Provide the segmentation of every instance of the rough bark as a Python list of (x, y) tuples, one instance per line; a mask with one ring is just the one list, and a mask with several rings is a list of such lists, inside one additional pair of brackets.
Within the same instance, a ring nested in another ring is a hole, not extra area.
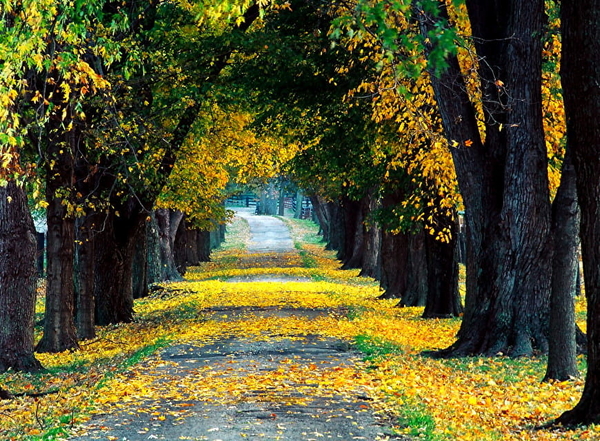
[(136, 242), (132, 270), (132, 295), (134, 299), (142, 298), (148, 296), (149, 293), (148, 288), (149, 283), (148, 278), (148, 272), (149, 268), (148, 261), (148, 257), (149, 253), (148, 248), (148, 235), (145, 231), (141, 231)]
[[(182, 262), (185, 268), (198, 265), (200, 261), (199, 254), (199, 239), (198, 239), (200, 231), (196, 229), (190, 229), (184, 218), (180, 224), (175, 241), (175, 247), (176, 261), (179, 269)], [(183, 275), (185, 271), (183, 273), (180, 271)]]
[(343, 251), (338, 253), (338, 257), (342, 262), (342, 269), (350, 269), (361, 268), (364, 254), (365, 238), (365, 227), (364, 222), (365, 206), (368, 202), (366, 198), (356, 201), (344, 198), (342, 202), (342, 206), (344, 223), (343, 225), (344, 231), (344, 242)]
[[(473, 106), (468, 95), (457, 58), (453, 56), (448, 57), (449, 67), (441, 74), (431, 78), (446, 137), (460, 146), (451, 150), (464, 203), (467, 238), (467, 294), (463, 321), (455, 344), (441, 352), (440, 356), (488, 355), (507, 354), (513, 356), (531, 355), (535, 350), (547, 352), (547, 338), (550, 284), (550, 210), (547, 173), (547, 157), (542, 124), (541, 93), (541, 41), (544, 19), (544, 2), (539, 0), (523, 3), (516, 0), (504, 1), (466, 0), (477, 53), (484, 60), (479, 69), (486, 129), (485, 144), (481, 139)], [(424, 13), (418, 13), (423, 33), (428, 33), (437, 20)], [(440, 17), (448, 15), (442, 8)]]
[[(384, 222), (381, 226), (382, 230), (381, 255), (381, 270), (380, 287), (385, 291), (379, 298), (400, 298), (406, 292), (407, 284), (406, 270), (408, 266), (408, 252), (409, 247), (408, 242), (408, 236), (404, 233), (395, 233), (391, 232), (390, 225)], [(381, 203), (383, 209), (389, 209), (397, 205), (403, 199), (400, 190), (383, 195)]]
[(439, 213), (432, 215), (436, 218), (436, 229), (447, 228), (451, 235), (447, 241), (442, 241), (431, 234), (425, 234), (425, 244), (427, 263), (427, 296), (423, 318), (441, 318), (458, 317), (463, 311), (458, 288), (458, 278), (459, 274), (458, 261), (458, 245), (457, 241), (458, 225), (455, 215), (446, 216)]
[(394, 234), (388, 231), (383, 231), (382, 235), (381, 256), (381, 272), (380, 287), (385, 291), (379, 298), (399, 298), (406, 292), (407, 286), (406, 268), (408, 267), (408, 236), (403, 233)]
[(561, 8), (562, 35), (563, 39), (561, 71), (567, 121), (568, 144), (573, 153), (577, 184), (577, 191), (581, 214), (581, 243), (585, 289), (588, 304), (587, 323), (588, 342), (587, 369), (585, 386), (580, 400), (576, 406), (559, 417), (556, 422), (566, 425), (600, 423), (600, 246), (600, 154), (600, 126), (596, 123), (600, 118), (600, 20), (600, 5), (597, 1), (585, 0), (563, 0)]
[(285, 214), (285, 194), (284, 190), (285, 180), (282, 176), (279, 181), (279, 185), (278, 204), (278, 215), (280, 216), (284, 216)]
[(210, 233), (212, 231), (193, 229), (189, 229), (184, 219), (180, 224), (175, 241), (175, 260), (179, 274), (184, 274), (189, 266), (197, 266), (202, 262), (206, 262), (210, 261), (210, 256), (212, 248), (211, 236), (219, 236)]
[(426, 232), (422, 229), (414, 233), (402, 233), (407, 235), (407, 261), (406, 266), (402, 271), (402, 276), (406, 278), (406, 287), (404, 292), (399, 293), (401, 299), (399, 306), (405, 306), (409, 307), (416, 306), (424, 306), (427, 300), (428, 278), (428, 265), (426, 245)]
[(95, 271), (95, 246), (94, 236), (97, 229), (96, 223), (97, 217), (97, 213), (90, 213), (85, 216), (76, 222), (77, 231), (76, 232), (77, 241), (76, 252), (76, 278), (75, 282), (76, 306), (76, 325), (78, 338), (82, 340), (95, 338), (96, 334), (95, 325), (95, 298), (94, 293)]
[(45, 248), (46, 236), (44, 232), (36, 232), (37, 244), (37, 251), (36, 256), (38, 276), (40, 278), (45, 278)]
[(360, 277), (369, 277), (378, 280), (381, 278), (381, 249), (382, 233), (381, 228), (376, 225), (370, 225), (365, 232), (364, 251), (364, 256), (361, 270), (359, 274)]
[(570, 149), (568, 150), (562, 166), (561, 182), (552, 206), (552, 235), (554, 243), (552, 274), (552, 291), (551, 296), (548, 363), (544, 381), (553, 380), (564, 381), (579, 376), (576, 359), (577, 352), (575, 310), (574, 302), (578, 277), (579, 217), (579, 208), (577, 200), (576, 177)]
[(173, 250), (174, 260), (177, 271), (181, 276), (185, 275), (188, 266), (193, 264), (195, 257), (191, 255), (194, 254), (194, 248), (197, 256), (196, 239), (196, 232), (188, 229), (184, 216), (178, 226), (173, 244)]
[(41, 369), (41, 365), (34, 355), (34, 320), (37, 274), (35, 262), (36, 248), (35, 230), (32, 218), (27, 206), (25, 192), (13, 182), (9, 182), (6, 187), (0, 187), (0, 373), (9, 369), (25, 371), (33, 371)]
[(211, 252), (213, 248), (211, 244), (211, 232), (204, 230), (196, 230), (196, 234), (198, 253), (198, 264), (201, 262), (209, 262), (210, 258)]
[(145, 228), (147, 246), (146, 263), (147, 284), (150, 285), (161, 281), (161, 268), (159, 232), (158, 226), (154, 210), (150, 216), (150, 220), (146, 225), (146, 230)]
[(344, 221), (342, 208), (339, 201), (331, 201), (326, 203), (325, 208), (328, 214), (329, 224), (329, 241), (327, 242), (326, 249), (330, 250), (334, 250), (340, 253), (343, 249), (345, 241), (343, 223)]
[(49, 160), (47, 168), (46, 197), (48, 202), (47, 213), (47, 281), (44, 324), (43, 336), (36, 346), (37, 352), (60, 352), (78, 347), (76, 330), (74, 320), (74, 269), (75, 221), (66, 208), (74, 202), (69, 199), (68, 193), (73, 190), (74, 176), (74, 162), (70, 147), (58, 142), (50, 142), (48, 149)]
[(373, 223), (366, 226), (364, 245), (364, 256), (361, 270), (358, 276), (365, 277), (370, 277), (380, 281), (381, 275), (381, 253), (382, 231), (380, 227), (377, 224)]
[[(317, 222), (320, 227), (320, 233), (322, 236), (325, 243), (328, 244), (330, 240), (330, 222), (328, 210), (327, 210), (325, 201), (324, 201), (319, 197), (315, 195), (311, 195), (310, 198), (313, 208), (314, 213), (317, 218)], [(301, 208), (297, 208), (301, 213)]]
[(160, 249), (161, 271), (161, 281), (178, 281), (182, 280), (181, 274), (179, 273), (175, 262), (174, 245), (176, 234), (180, 223), (183, 218), (183, 213), (178, 211), (166, 209), (157, 209), (155, 213), (158, 228)]
[(136, 200), (130, 198), (119, 205), (113, 204), (119, 212), (119, 217), (112, 210), (105, 214), (103, 231), (96, 236), (95, 296), (96, 300), (96, 324), (101, 325), (132, 322), (133, 318), (133, 288), (132, 284), (133, 262), (138, 235), (144, 231), (144, 227), (146, 215), (140, 208)]
[(366, 202), (363, 206), (363, 217), (365, 224), (365, 230), (363, 258), (361, 270), (359, 276), (364, 277), (371, 277), (379, 281), (381, 274), (381, 251), (382, 229), (372, 218), (372, 214), (379, 208), (380, 202), (374, 191), (370, 191), (367, 196)]

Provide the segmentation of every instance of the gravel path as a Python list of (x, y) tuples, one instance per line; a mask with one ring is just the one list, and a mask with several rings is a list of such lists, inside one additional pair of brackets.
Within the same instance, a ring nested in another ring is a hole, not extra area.
[(294, 244), (288, 228), (284, 222), (272, 216), (256, 215), (250, 211), (241, 209), (236, 211), (236, 215), (246, 220), (249, 225), (251, 234), (250, 241), (246, 249), (250, 253), (283, 253), (295, 251)]
[[(195, 399), (154, 398), (121, 406), (110, 413), (96, 416), (71, 439), (80, 441), (99, 440), (141, 441), (150, 440), (206, 440), (211, 441), (268, 440), (316, 441), (325, 440), (393, 440), (408, 439), (388, 434), (386, 416), (377, 415), (366, 392), (358, 387), (341, 395), (335, 391), (321, 390), (319, 385), (306, 380), (299, 372), (311, 371), (310, 378), (336, 370), (351, 368), (360, 363), (360, 356), (352, 351), (348, 344), (339, 340), (309, 335), (279, 337), (277, 329), (271, 329), (268, 338), (258, 341), (240, 335), (209, 344), (182, 344), (169, 347), (137, 367), (137, 372), (143, 373), (145, 364), (161, 387), (185, 387), (188, 394), (194, 387), (194, 378), (204, 375), (217, 375), (218, 381), (239, 384), (248, 376), (260, 377), (266, 373), (283, 373), (293, 368), (294, 374), (285, 377), (286, 387), (269, 388), (266, 384), (250, 387), (225, 398), (208, 390), (198, 390)], [(289, 252), (293, 245), (286, 224), (275, 218), (244, 213), (243, 217), (248, 220), (252, 236), (250, 252)], [(299, 317), (311, 320), (321, 315), (338, 315), (344, 312), (319, 309), (289, 308), (216, 307), (202, 312), (211, 320), (241, 320), (259, 317)]]

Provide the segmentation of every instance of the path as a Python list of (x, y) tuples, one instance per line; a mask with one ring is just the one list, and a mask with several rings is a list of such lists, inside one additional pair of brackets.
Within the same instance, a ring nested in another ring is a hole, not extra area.
[[(146, 440), (205, 440), (209, 441), (270, 440), (314, 441), (321, 440), (393, 440), (406, 439), (387, 434), (386, 421), (377, 416), (367, 393), (359, 388), (343, 395), (334, 388), (328, 389), (313, 380), (337, 370), (353, 369), (360, 357), (340, 340), (309, 335), (278, 337), (279, 329), (269, 329), (269, 339), (258, 341), (238, 334), (212, 344), (184, 344), (169, 347), (145, 362), (134, 375), (156, 375), (156, 389), (160, 393), (148, 394), (151, 398), (94, 418), (80, 436), (71, 438), (78, 441), (99, 440), (141, 441)], [(218, 307), (203, 311), (209, 320), (222, 321), (250, 320), (289, 317), (313, 320), (317, 317), (340, 313), (332, 310), (285, 307)], [(294, 250), (289, 231), (281, 220), (271, 217), (240, 213), (250, 224), (251, 237), (248, 252), (288, 252)], [(176, 399), (166, 391), (175, 385), (194, 399)], [(276, 374), (281, 376), (281, 385), (271, 387), (260, 378), (271, 378)], [(198, 381), (208, 376), (214, 379), (214, 392)], [(231, 392), (223, 396), (215, 387), (228, 383)]]
[(294, 250), (294, 245), (288, 228), (283, 221), (271, 216), (260, 216), (253, 214), (253, 210), (237, 209), (236, 215), (246, 220), (249, 225), (251, 234), (250, 241), (247, 247), (248, 253), (271, 253), (269, 252), (282, 253), (289, 252)]

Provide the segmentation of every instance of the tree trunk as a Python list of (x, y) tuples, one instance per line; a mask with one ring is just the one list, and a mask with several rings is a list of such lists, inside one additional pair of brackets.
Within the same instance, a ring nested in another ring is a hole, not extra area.
[(195, 245), (195, 238), (196, 234), (195, 231), (188, 230), (186, 221), (184, 216), (178, 226), (173, 244), (173, 250), (174, 260), (177, 271), (181, 276), (185, 275), (188, 265), (192, 264), (191, 247)]
[(552, 234), (554, 241), (550, 319), (548, 364), (544, 381), (552, 380), (565, 381), (579, 376), (576, 359), (577, 351), (576, 334), (575, 309), (574, 301), (578, 276), (579, 216), (579, 209), (577, 200), (576, 179), (571, 153), (569, 148), (563, 161), (561, 180), (552, 208)]
[(284, 216), (285, 214), (285, 194), (284, 190), (285, 180), (283, 177), (280, 177), (279, 184), (278, 211), (278, 215), (280, 216)]
[(259, 207), (258, 206), (257, 214), (262, 215), (277, 215), (277, 193), (275, 183), (272, 179), (261, 191)]
[(436, 222), (436, 230), (447, 228), (450, 234), (448, 240), (440, 240), (431, 234), (425, 234), (425, 244), (427, 260), (427, 298), (423, 318), (442, 318), (457, 317), (463, 312), (458, 287), (458, 278), (459, 274), (458, 261), (459, 252), (457, 239), (458, 231), (458, 224), (456, 216), (445, 216), (438, 213), (432, 214)]
[(588, 303), (587, 320), (588, 346), (586, 383), (579, 403), (571, 410), (566, 412), (557, 419), (557, 423), (565, 425), (592, 424), (600, 423), (600, 246), (600, 154), (600, 127), (597, 123), (600, 119), (600, 90), (598, 86), (600, 82), (600, 5), (597, 1), (585, 0), (562, 0), (562, 34), (563, 38), (561, 71), (567, 122), (568, 145), (573, 154), (577, 184), (577, 192), (581, 213), (581, 242), (585, 291)]
[(345, 229), (343, 228), (344, 222), (342, 207), (338, 201), (326, 202), (325, 209), (328, 214), (327, 216), (329, 220), (329, 240), (325, 249), (338, 251), (338, 258), (342, 258), (344, 256), (339, 256), (343, 251), (345, 240)]
[[(325, 201), (324, 201), (319, 197), (315, 195), (311, 195), (310, 198), (314, 213), (317, 218), (317, 222), (320, 227), (320, 234), (322, 234), (323, 240), (328, 245), (330, 241), (330, 222), (328, 210), (327, 210)], [(297, 209), (301, 212), (301, 198)]]
[[(227, 227), (225, 225), (217, 224), (214, 229), (209, 232), (209, 246), (210, 250), (216, 249), (220, 246), (222, 242), (221, 237), (221, 230), (223, 230)], [(199, 242), (202, 239), (198, 238)]]
[(218, 229), (219, 237), (219, 243), (222, 243), (225, 239), (226, 229), (226, 225), (224, 224), (220, 224)]
[(361, 270), (359, 276), (362, 277), (370, 277), (376, 280), (380, 280), (381, 276), (381, 253), (382, 231), (380, 227), (374, 223), (366, 227), (364, 245), (364, 256)]
[(379, 207), (379, 200), (375, 195), (375, 191), (370, 191), (367, 196), (366, 203), (363, 207), (363, 219), (365, 223), (365, 230), (363, 258), (361, 271), (359, 276), (364, 277), (371, 277), (379, 281), (381, 275), (381, 244), (382, 228), (372, 219), (372, 215)]
[[(447, 139), (459, 143), (452, 153), (464, 205), (467, 230), (467, 293), (464, 316), (457, 340), (450, 348), (440, 352), (440, 356), (488, 355), (507, 354), (513, 356), (531, 355), (536, 350), (547, 352), (547, 340), (550, 284), (550, 212), (547, 170), (547, 155), (542, 124), (541, 93), (541, 38), (544, 20), (544, 1), (538, 0), (524, 3), (516, 0), (504, 1), (466, 0), (478, 57), (486, 60), (479, 68), (486, 126), (485, 145), (480, 135), (475, 114), (456, 56), (447, 59), (449, 67), (442, 74), (430, 76)], [(437, 20), (423, 12), (418, 14), (423, 33), (429, 33)], [(440, 6), (441, 17), (447, 16), (444, 6)]]
[(161, 271), (161, 281), (181, 281), (182, 277), (176, 267), (174, 251), (174, 244), (177, 231), (179, 224), (183, 218), (183, 212), (166, 209), (158, 209), (154, 211), (158, 227), (160, 249)]
[(197, 266), (202, 262), (206, 262), (210, 261), (210, 256), (212, 248), (211, 231), (194, 229), (188, 229), (185, 219), (180, 222), (175, 241), (175, 259), (178, 271), (183, 275), (189, 266)]
[(158, 224), (156, 218), (155, 212), (153, 211), (150, 216), (150, 220), (146, 225), (146, 235), (147, 249), (146, 264), (147, 284), (150, 285), (160, 282), (162, 279), (162, 268), (160, 255), (161, 255)]
[(381, 256), (381, 274), (380, 287), (386, 291), (379, 297), (384, 299), (399, 298), (406, 292), (407, 286), (406, 268), (408, 267), (408, 236), (403, 233), (399, 233), (395, 234), (388, 231), (383, 231), (382, 235)]
[(38, 276), (40, 278), (45, 278), (45, 269), (44, 271), (45, 263), (45, 250), (46, 234), (43, 232), (36, 232), (37, 246), (37, 251), (36, 256)]
[(148, 273), (149, 269), (148, 258), (149, 254), (148, 239), (148, 233), (147, 235), (144, 227), (138, 236), (135, 246), (135, 248), (132, 271), (132, 295), (134, 299), (144, 298), (149, 295), (148, 285), (149, 287)]
[[(46, 301), (43, 336), (36, 346), (37, 352), (60, 352), (78, 347), (76, 330), (74, 320), (74, 272), (75, 220), (68, 212), (68, 207), (74, 203), (63, 193), (72, 191), (74, 179), (74, 166), (73, 157), (67, 146), (57, 142), (52, 142), (48, 148), (50, 161), (47, 170), (46, 196), (49, 204), (47, 208), (47, 278)], [(53, 162), (54, 166), (49, 165)]]
[(27, 205), (25, 192), (13, 182), (9, 182), (5, 187), (0, 187), (0, 373), (10, 369), (22, 371), (33, 371), (41, 369), (41, 365), (34, 355), (34, 320), (37, 274), (35, 262), (36, 248), (36, 239), (33, 221)]
[[(105, 214), (104, 230), (96, 236), (95, 296), (96, 300), (96, 324), (101, 325), (132, 322), (133, 318), (133, 288), (132, 284), (133, 272), (133, 263), (138, 235), (143, 234), (146, 215), (133, 197), (117, 205), (113, 202), (117, 211), (112, 210)], [(119, 216), (115, 215), (118, 210)]]
[(426, 232), (421, 228), (417, 233), (402, 233), (407, 235), (407, 247), (406, 251), (407, 255), (406, 266), (400, 269), (402, 275), (399, 276), (405, 278), (405, 291), (397, 293), (401, 299), (399, 306), (407, 307), (420, 306), (425, 306), (427, 301), (428, 289), (428, 263), (426, 245)]
[(77, 238), (76, 255), (76, 281), (75, 285), (76, 299), (76, 325), (78, 338), (82, 340), (95, 338), (96, 334), (95, 327), (95, 300), (94, 293), (95, 271), (95, 242), (94, 238), (97, 228), (95, 224), (97, 217), (97, 213), (89, 213), (76, 222), (77, 230), (76, 234)]
[(343, 262), (342, 269), (353, 269), (362, 267), (364, 252), (365, 229), (364, 222), (364, 205), (369, 204), (365, 197), (358, 201), (351, 200), (348, 198), (343, 198), (342, 205), (344, 224), (343, 223), (344, 233), (344, 242), (343, 253), (338, 253), (338, 258)]
[(199, 242), (198, 238), (200, 231), (196, 229), (192, 229), (188, 228), (188, 225), (184, 217), (180, 224), (175, 241), (175, 247), (176, 261), (179, 269), (182, 262), (185, 268), (192, 266), (197, 266), (200, 262), (198, 246)]
[(209, 262), (212, 249), (210, 238), (211, 238), (211, 232), (203, 230), (196, 230), (197, 236), (198, 259), (198, 263), (203, 262)]
[[(302, 204), (304, 197), (303, 192), (299, 189), (297, 190), (296, 199), (296, 209), (294, 213), (294, 218), (299, 219), (301, 219), (302, 215)], [(316, 208), (313, 203), (313, 207), (316, 209)]]

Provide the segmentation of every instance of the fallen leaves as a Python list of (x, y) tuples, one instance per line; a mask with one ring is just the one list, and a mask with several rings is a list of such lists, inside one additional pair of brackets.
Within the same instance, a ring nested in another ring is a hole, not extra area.
[[(58, 394), (36, 398), (22, 397), (0, 403), (0, 438), (10, 440), (40, 439), (51, 430), (79, 427), (94, 413), (106, 413), (118, 408), (147, 413), (150, 423), (159, 424), (183, 418), (200, 402), (233, 404), (252, 401), (294, 406), (307, 405), (310, 396), (334, 400), (344, 397), (368, 396), (370, 405), (361, 404), (359, 410), (395, 416), (393, 420), (418, 411), (432, 422), (397, 427), (398, 432), (455, 440), (537, 440), (600, 439), (600, 428), (596, 426), (570, 431), (533, 430), (576, 404), (584, 382), (539, 383), (544, 374), (545, 359), (472, 358), (453, 360), (436, 360), (420, 356), (421, 351), (448, 347), (454, 340), (460, 320), (421, 320), (422, 308), (396, 308), (393, 301), (375, 300), (380, 293), (376, 284), (356, 277), (358, 273), (338, 270), (338, 263), (317, 245), (306, 247), (315, 257), (318, 268), (287, 267), (233, 268), (230, 263), (245, 258), (230, 249), (216, 254), (212, 262), (188, 272), (188, 282), (169, 284), (165, 293), (136, 301), (136, 323), (100, 328), (98, 338), (83, 345), (81, 351), (38, 355), (50, 372), (36, 375), (10, 372), (0, 377), (4, 385), (14, 391), (58, 388)], [(265, 365), (255, 360), (238, 360), (233, 354), (214, 366), (197, 359), (167, 360), (147, 355), (168, 344), (181, 346), (182, 355), (235, 336), (251, 344), (289, 339), (338, 339), (350, 345), (359, 334), (403, 349), (367, 362), (318, 362), (295, 357), (282, 358)], [(319, 282), (225, 282), (228, 277), (267, 274), (319, 278)], [(290, 264), (300, 262), (292, 256), (283, 259)], [(265, 415), (266, 420), (278, 420), (276, 413)], [(171, 403), (168, 407), (156, 405), (160, 402)], [(278, 259), (266, 259), (272, 265)], [(160, 373), (173, 372), (167, 378)]]

